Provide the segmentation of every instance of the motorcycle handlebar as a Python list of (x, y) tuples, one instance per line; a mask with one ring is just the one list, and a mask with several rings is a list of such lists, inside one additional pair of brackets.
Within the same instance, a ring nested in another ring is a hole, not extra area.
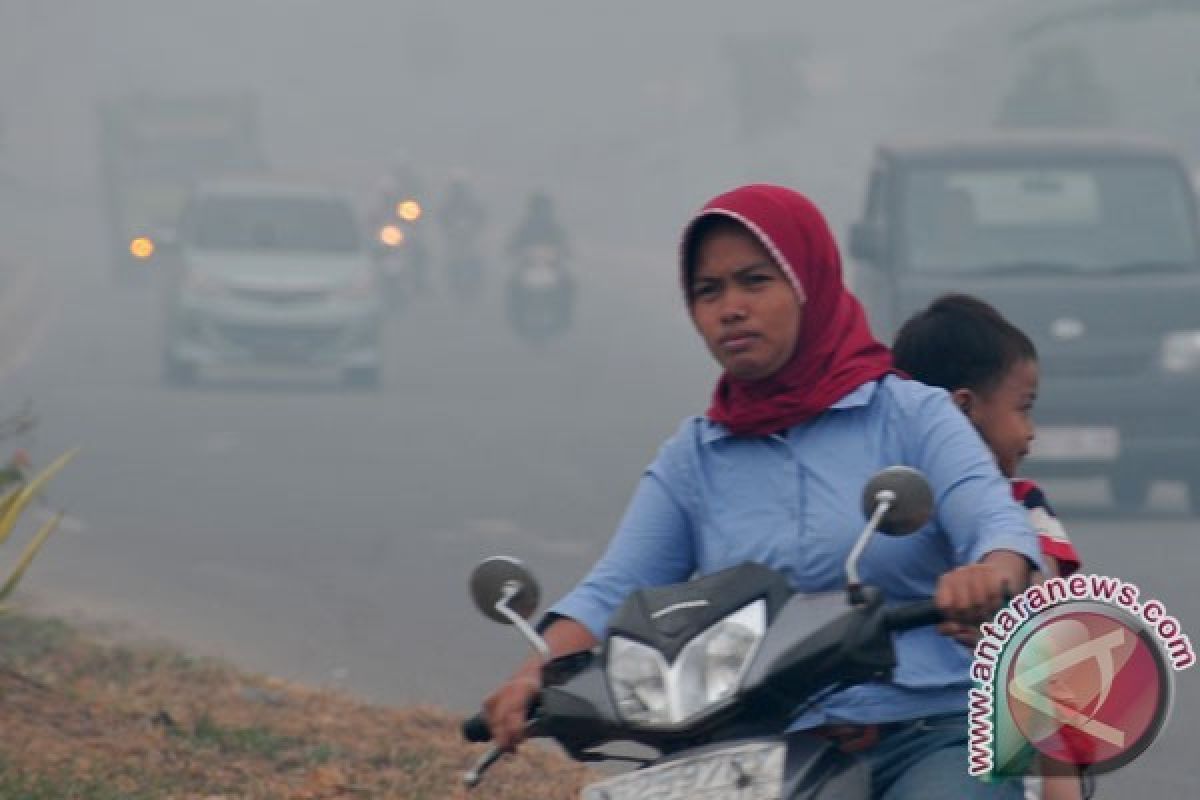
[(463, 738), (468, 742), (479, 743), (491, 741), (492, 737), (491, 732), (483, 712), (479, 712), (474, 715), (463, 722), (461, 729)]
[(945, 619), (942, 613), (935, 604), (933, 599), (928, 599), (889, 608), (884, 611), (884, 624), (888, 631), (899, 632), (921, 627), (939, 624)]
[[(493, 737), (484, 712), (480, 711), (463, 722), (461, 726), (461, 732), (464, 739), (469, 742), (478, 743), (491, 741)], [(527, 735), (536, 735), (537, 723), (539, 716), (540, 700), (536, 699), (530, 705), (527, 712), (527, 721), (526, 731)]]

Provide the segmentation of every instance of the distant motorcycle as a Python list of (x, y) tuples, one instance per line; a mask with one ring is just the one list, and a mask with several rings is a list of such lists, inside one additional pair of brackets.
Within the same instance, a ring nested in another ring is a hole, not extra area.
[(516, 267), (508, 280), (506, 291), (507, 316), (511, 327), (521, 338), (534, 343), (540, 343), (562, 334), (569, 328), (573, 320), (575, 296), (575, 279), (568, 270), (561, 250), (551, 245), (533, 245), (518, 251)]
[(389, 306), (394, 309), (402, 307), (413, 297), (427, 292), (429, 281), (428, 275), (430, 257), (427, 244), (419, 223), (424, 213), (420, 203), (411, 197), (386, 203), (388, 213), (377, 215), (374, 227), (374, 256), (379, 268), (381, 280)]
[(452, 293), (461, 300), (473, 300), (481, 294), (485, 285), (484, 259), (481, 253), (477, 237), (477, 230), (465, 220), (462, 224), (446, 223), (446, 234), (444, 263), (447, 283)]

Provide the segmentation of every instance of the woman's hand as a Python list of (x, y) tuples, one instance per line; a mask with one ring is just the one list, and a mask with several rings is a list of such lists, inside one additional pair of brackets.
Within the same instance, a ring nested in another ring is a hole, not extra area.
[(980, 637), (980, 625), (990, 619), (1010, 597), (1009, 576), (994, 565), (986, 563), (979, 563), (959, 567), (941, 576), (935, 594), (935, 603), (947, 619), (937, 627), (939, 632), (969, 647), (973, 647)]
[[(542, 689), (541, 672), (543, 663), (540, 657), (530, 657), (515, 674), (484, 701), (483, 710), (491, 732), (493, 743), (506, 752), (513, 752), (526, 737), (526, 725), (530, 708)], [(544, 630), (543, 637), (553, 657), (557, 657), (590, 649), (598, 643), (586, 627), (570, 618), (558, 617)]]
[(962, 566), (943, 574), (939, 580), (934, 600), (947, 619), (938, 628), (939, 632), (973, 648), (980, 638), (980, 626), (993, 617), (998, 610), (1011, 599), (1014, 594), (1026, 590), (1032, 570), (1028, 561), (1022, 554), (1006, 550), (997, 550), (987, 554), (979, 563)]
[(484, 711), (492, 736), (493, 743), (505, 752), (513, 752), (526, 737), (526, 726), (530, 707), (540, 692), (542, 687), (537, 671), (521, 670), (488, 697), (484, 702)]

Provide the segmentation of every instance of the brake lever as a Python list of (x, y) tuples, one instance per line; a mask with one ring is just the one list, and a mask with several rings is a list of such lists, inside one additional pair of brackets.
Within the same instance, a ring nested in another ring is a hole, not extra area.
[[(463, 783), (468, 790), (476, 787), (482, 781), (483, 775), (507, 752), (493, 744), (476, 762), (471, 769), (463, 775)], [(535, 720), (531, 720), (526, 723), (526, 730), (527, 734), (535, 728)]]
[(492, 766), (504, 755), (505, 751), (493, 744), (488, 750), (463, 777), (464, 786), (468, 789), (474, 789), (481, 781), (484, 773)]

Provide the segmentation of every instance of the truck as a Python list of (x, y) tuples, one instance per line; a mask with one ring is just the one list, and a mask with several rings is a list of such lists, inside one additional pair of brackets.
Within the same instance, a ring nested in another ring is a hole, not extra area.
[(854, 285), (878, 335), (890, 338), (906, 318), (945, 292), (971, 293), (989, 302), (1030, 336), (1038, 350), (1042, 377), (1036, 409), (1037, 433), (1026, 468), (1035, 476), (1107, 477), (1114, 502), (1132, 512), (1143, 507), (1154, 479), (1175, 479), (1188, 485), (1191, 509), (1200, 514), (1200, 331), (1200, 226), (1196, 192), (1184, 158), (1166, 143), (1136, 135), (1082, 131), (996, 132), (960, 138), (889, 142), (879, 147), (868, 178), (864, 213), (850, 229), (849, 250), (855, 260)]
[(260, 142), (257, 98), (247, 93), (169, 94), (138, 92), (101, 100), (97, 110), (101, 193), (108, 234), (108, 244), (114, 279), (121, 283), (143, 273), (141, 266), (152, 259), (160, 238), (171, 235), (192, 185), (198, 180), (229, 174), (264, 170), (266, 165)]

